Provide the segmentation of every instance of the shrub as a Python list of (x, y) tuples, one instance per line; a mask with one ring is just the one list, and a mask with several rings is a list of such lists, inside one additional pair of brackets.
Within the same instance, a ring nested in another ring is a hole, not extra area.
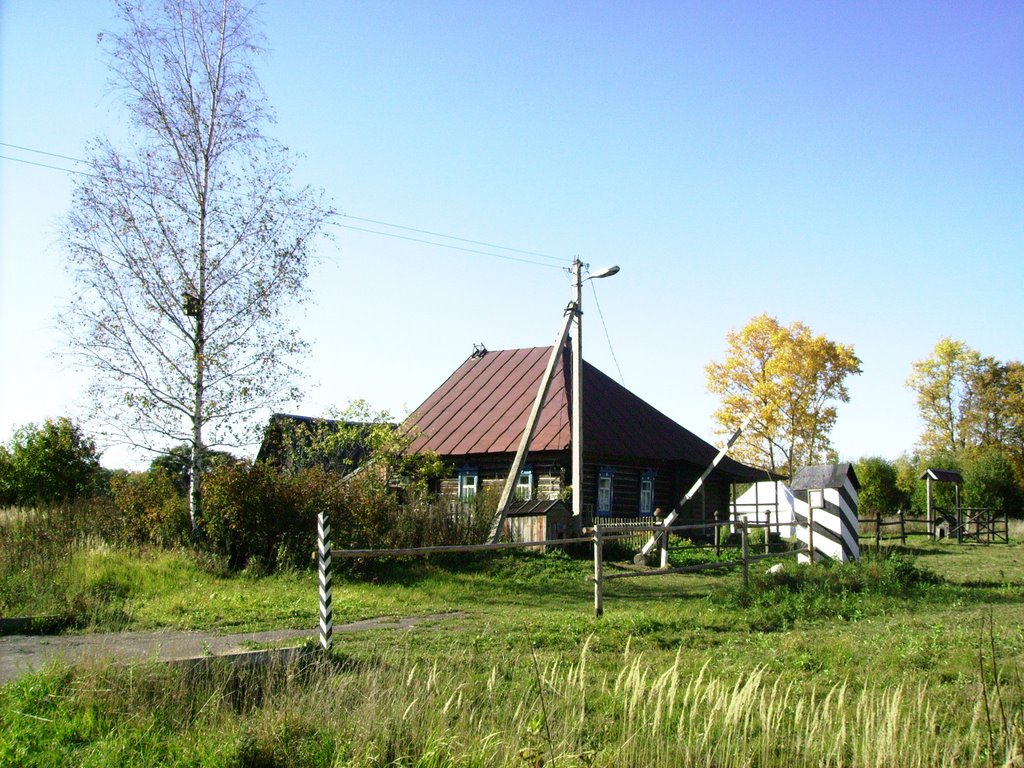
[(281, 565), (294, 565), (307, 560), (315, 545), (317, 511), (325, 509), (336, 521), (346, 491), (340, 475), (316, 468), (290, 475), (263, 463), (241, 463), (216, 467), (206, 480), (201, 527), (212, 549), (227, 558), (230, 568), (252, 567), (269, 570)]
[(118, 472), (110, 477), (110, 494), (119, 519), (118, 539), (125, 543), (153, 543), (163, 546), (177, 545), (187, 542), (190, 528), (187, 501), (178, 490), (170, 473), (160, 469), (152, 469), (147, 472), (128, 473)]

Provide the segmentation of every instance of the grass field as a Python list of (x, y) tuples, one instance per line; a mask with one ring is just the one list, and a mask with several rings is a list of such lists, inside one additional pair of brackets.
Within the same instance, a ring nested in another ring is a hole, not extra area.
[[(338, 637), (334, 657), (287, 668), (176, 670), (153, 665), (49, 669), (0, 690), (0, 765), (447, 766), (1022, 765), (1024, 626), (1024, 547), (924, 543), (919, 539), (906, 551), (866, 557), (858, 566), (797, 569), (789, 561), (782, 577), (761, 575), (744, 591), (738, 571), (607, 582), (604, 618), (592, 618), (591, 563), (557, 554), (524, 554), (446, 562), (396, 563), (356, 577), (335, 577), (335, 621), (456, 611), (463, 616), (401, 632), (383, 629)], [(3, 614), (21, 608), (68, 613), (77, 631), (164, 627), (230, 631), (313, 626), (316, 614), (315, 573), (229, 574), (185, 551), (114, 549), (86, 541), (69, 555), (51, 591), (0, 586)], [(25, 572), (8, 564), (5, 576)]]

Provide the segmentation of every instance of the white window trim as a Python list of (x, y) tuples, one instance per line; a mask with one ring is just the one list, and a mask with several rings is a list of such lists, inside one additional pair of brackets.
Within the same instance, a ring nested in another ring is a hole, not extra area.
[(458, 489), (458, 494), (460, 501), (468, 501), (474, 498), (477, 494), (479, 486), (479, 475), (475, 472), (460, 472), (458, 479), (459, 484)]
[(654, 477), (653, 472), (646, 472), (642, 474), (640, 484), (640, 504), (639, 513), (646, 516), (653, 514)]
[[(609, 515), (612, 513), (614, 501), (614, 472), (611, 470), (599, 470), (596, 505), (596, 514), (601, 515)], [(602, 503), (602, 496), (606, 496), (606, 503)], [(607, 487), (605, 488), (605, 481), (607, 481)]]
[(526, 469), (521, 472), (515, 488), (515, 499), (521, 501), (531, 501), (533, 498), (533, 473), (532, 469)]

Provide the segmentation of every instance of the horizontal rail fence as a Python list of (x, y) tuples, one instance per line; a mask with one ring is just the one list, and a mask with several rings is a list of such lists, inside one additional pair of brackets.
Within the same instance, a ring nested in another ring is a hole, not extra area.
[[(329, 542), (330, 528), (327, 516), (321, 512), (318, 516), (318, 539), (317, 546), (320, 622), (319, 643), (324, 650), (330, 651), (333, 644), (333, 615), (331, 601), (331, 558), (371, 558), (419, 556), (442, 554), (483, 552), (513, 549), (523, 549), (593, 543), (594, 550), (595, 616), (603, 615), (602, 585), (604, 580), (648, 575), (661, 575), (742, 566), (745, 585), (749, 579), (749, 564), (761, 559), (796, 554), (805, 548), (800, 548), (784, 553), (762, 554), (749, 554), (749, 528), (756, 527), (744, 521), (741, 525), (741, 560), (641, 571), (633, 571), (606, 575), (603, 571), (603, 546), (606, 541), (635, 539), (644, 533), (665, 532), (661, 545), (664, 550), (667, 534), (707, 529), (707, 524), (674, 526), (626, 524), (588, 528), (585, 536), (524, 542), (506, 542), (383, 549), (332, 549)], [(732, 525), (731, 520), (717, 523), (717, 528)], [(663, 561), (668, 555), (663, 551)]]
[(1008, 515), (1005, 511), (989, 508), (959, 507), (957, 511), (957, 533), (958, 541), (972, 541), (978, 543), (995, 543), (999, 542), (1009, 544), (1009, 528)]
[[(710, 524), (683, 525), (666, 527), (662, 525), (637, 526), (597, 525), (585, 530), (594, 546), (594, 575), (592, 579), (594, 586), (594, 607), (595, 617), (603, 616), (603, 585), (605, 581), (617, 579), (667, 575), (677, 573), (688, 573), (741, 566), (743, 571), (744, 586), (749, 586), (749, 569), (750, 563), (769, 558), (794, 556), (807, 550), (802, 546), (783, 552), (750, 554), (749, 533), (751, 528), (768, 528), (772, 523), (749, 523), (744, 519), (737, 524), (740, 530), (741, 557), (737, 560), (672, 567), (667, 567), (668, 535), (707, 530)], [(635, 536), (640, 529), (650, 533), (662, 533), (659, 543), (662, 567), (655, 569), (642, 569), (604, 574), (603, 543)], [(733, 525), (733, 520), (714, 523), (716, 540), (720, 539), (719, 533), (721, 528)]]
[(915, 536), (954, 538), (960, 543), (970, 542), (979, 543), (1009, 543), (1009, 529), (1008, 516), (1004, 511), (987, 508), (962, 508), (934, 509), (933, 519), (900, 511), (894, 516), (883, 517), (880, 513), (870, 516), (857, 518), (861, 528), (861, 539), (874, 539), (875, 549), (879, 550), (884, 541), (887, 545), (898, 539), (901, 546), (905, 546), (908, 537)]

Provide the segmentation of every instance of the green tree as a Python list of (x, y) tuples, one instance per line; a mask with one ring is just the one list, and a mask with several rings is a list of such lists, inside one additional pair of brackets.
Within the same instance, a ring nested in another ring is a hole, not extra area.
[(972, 414), (972, 405), (977, 401), (976, 382), (982, 363), (981, 355), (962, 341), (944, 337), (937, 342), (930, 357), (913, 363), (913, 371), (906, 384), (916, 393), (918, 410), (925, 427), (920, 442), (925, 454), (957, 453), (967, 448)]
[(100, 474), (99, 455), (94, 441), (86, 436), (80, 427), (67, 418), (63, 417), (56, 420), (46, 420), (42, 425), (28, 424), (17, 430), (0, 460), (0, 475), (4, 475), (5, 494), (9, 502), (25, 505), (44, 505), (70, 501), (93, 492)]
[(6, 447), (0, 444), (0, 506), (6, 506), (16, 504), (16, 490), (13, 466), (10, 454)]
[[(187, 495), (191, 485), (190, 480), (192, 468), (192, 454), (191, 445), (185, 443), (171, 449), (167, 452), (156, 457), (150, 464), (150, 472), (160, 471), (167, 474), (173, 484), (174, 489), (183, 496)], [(207, 473), (219, 466), (239, 461), (229, 452), (205, 448), (200, 454), (200, 466), (202, 472)]]
[(741, 331), (727, 334), (728, 346), (724, 362), (710, 362), (706, 368), (709, 391), (721, 396), (721, 406), (713, 415), (724, 433), (733, 432), (749, 413), (753, 419), (734, 448), (735, 457), (752, 464), (792, 475), (797, 467), (835, 458), (829, 436), (837, 418), (836, 403), (849, 401), (846, 378), (861, 372), (861, 362), (851, 346), (833, 342), (799, 322), (784, 327), (773, 317), (763, 314), (751, 319)]
[(273, 120), (253, 65), (261, 51), (254, 10), (238, 0), (116, 0), (122, 30), (103, 38), (109, 49), (113, 91), (123, 99), (128, 129), (117, 144), (99, 138), (88, 147), (89, 173), (77, 177), (63, 236), (76, 289), (72, 303), (59, 317), (77, 360), (94, 374), (91, 392), (98, 424), (129, 443), (159, 450), (174, 442), (188, 442), (191, 452), (190, 518), (195, 533), (201, 511), (201, 461), (207, 447), (249, 443), (259, 410), (295, 398), (296, 361), (307, 348), (289, 323), (283, 310), (304, 298), (311, 247), (330, 213), (316, 191), (291, 187), (292, 160), (286, 149), (263, 133)]
[(855, 463), (855, 471), (861, 484), (858, 501), (859, 508), (864, 515), (878, 513), (889, 515), (909, 506), (909, 494), (900, 488), (896, 464), (880, 457), (866, 457)]
[(990, 447), (977, 450), (964, 465), (963, 471), (964, 483), (964, 506), (988, 508), (1002, 510), (1012, 515), (1020, 515), (1022, 511), (1022, 494), (1017, 482), (1011, 462), (1004, 453), (997, 448)]

